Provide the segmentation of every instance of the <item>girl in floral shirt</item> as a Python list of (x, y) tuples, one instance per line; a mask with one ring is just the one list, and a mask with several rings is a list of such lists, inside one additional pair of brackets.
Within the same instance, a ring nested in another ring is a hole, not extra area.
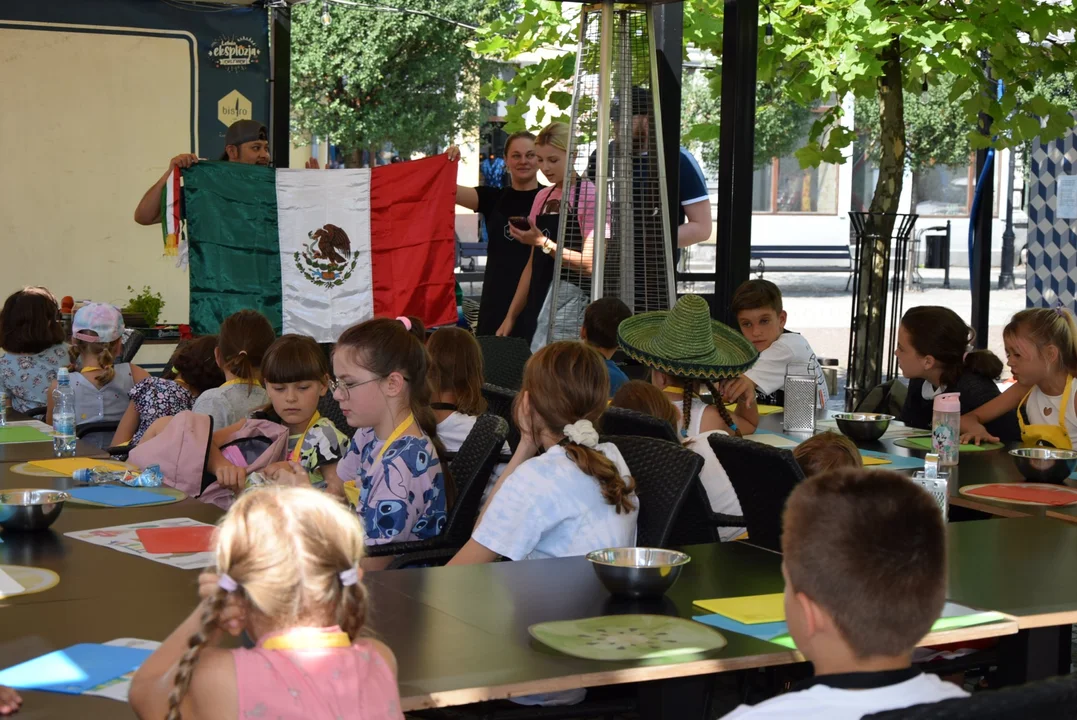
[(56, 378), (57, 370), (68, 365), (69, 355), (57, 301), (50, 291), (42, 287), (28, 287), (9, 296), (0, 312), (0, 348), (5, 352), (0, 357), (0, 385), (7, 391), (13, 410), (23, 412), (46, 406), (49, 387)]

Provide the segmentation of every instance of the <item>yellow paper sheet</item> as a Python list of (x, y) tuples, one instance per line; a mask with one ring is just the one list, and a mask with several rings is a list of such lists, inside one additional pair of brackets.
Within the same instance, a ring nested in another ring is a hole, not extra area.
[(783, 597), (782, 593), (746, 596), (694, 601), (695, 605), (709, 612), (719, 614), (745, 624), (754, 624), (785, 621)]
[(85, 468), (95, 468), (103, 466), (113, 470), (120, 470), (127, 469), (127, 466), (121, 463), (106, 460), (81, 457), (61, 458), (31, 461), (30, 465), (69, 476), (77, 470)]
[(892, 461), (888, 459), (872, 456), (865, 455), (861, 455), (864, 466), (874, 466), (879, 465), (892, 464)]
[[(766, 405), (758, 405), (757, 408), (760, 416), (764, 416), (783, 412), (784, 408), (782, 406)], [(725, 406), (730, 412), (734, 412), (736, 408), (736, 404), (729, 404)]]

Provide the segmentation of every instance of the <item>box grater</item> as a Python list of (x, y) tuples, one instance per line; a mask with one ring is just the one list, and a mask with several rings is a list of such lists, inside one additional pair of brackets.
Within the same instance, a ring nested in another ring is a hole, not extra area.
[(807, 363), (789, 363), (786, 368), (784, 391), (784, 412), (783, 427), (784, 431), (814, 433), (819, 399), (816, 364), (814, 358)]
[(912, 476), (913, 481), (925, 489), (932, 497), (938, 505), (942, 514), (944, 523), (948, 520), (948, 477), (944, 475), (932, 478), (926, 476), (924, 471), (919, 471)]

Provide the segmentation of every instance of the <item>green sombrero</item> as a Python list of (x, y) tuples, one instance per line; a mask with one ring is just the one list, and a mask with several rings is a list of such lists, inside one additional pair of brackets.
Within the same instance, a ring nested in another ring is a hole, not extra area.
[(737, 331), (711, 318), (708, 303), (699, 295), (687, 295), (680, 298), (671, 310), (642, 313), (625, 320), (618, 327), (618, 345), (628, 356), (641, 363), (676, 377), (701, 380), (718, 380), (736, 377), (753, 365), (759, 356), (752, 344)]

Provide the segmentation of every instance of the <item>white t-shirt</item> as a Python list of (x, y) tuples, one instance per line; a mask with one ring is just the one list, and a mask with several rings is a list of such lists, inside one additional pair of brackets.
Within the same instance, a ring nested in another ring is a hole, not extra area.
[[(474, 427), (477, 417), (455, 411), (437, 424), (437, 435), (448, 453), (457, 453)], [(482, 502), (485, 503), (488, 494), (506, 467), (506, 463), (499, 463), (494, 466), (482, 497)], [(501, 451), (502, 455), (511, 456), (511, 448), (506, 442)]]
[[(1037, 386), (1033, 387), (1024, 406), (1030, 424), (1037, 424), (1058, 426), (1060, 413), (1064, 412), (1065, 427), (1072, 446), (1077, 448), (1077, 417), (1074, 412), (1074, 395), (1077, 391), (1077, 380), (1072, 385), (1069, 394), (1063, 399), (1062, 395), (1054, 396), (1047, 395)], [(1050, 408), (1050, 415), (1044, 412), (1045, 408)]]
[[(595, 478), (586, 474), (567, 456), (564, 448), (558, 445), (539, 456), (522, 463), (504, 482), (491, 499), (482, 520), (473, 532), (472, 539), (490, 550), (513, 560), (580, 556), (599, 549), (635, 545), (638, 499), (632, 495), (635, 506), (629, 513), (617, 513), (615, 508), (607, 503)], [(610, 443), (600, 443), (596, 449), (612, 461), (626, 482), (631, 473), (616, 446)]]
[[(704, 464), (699, 476), (705, 490), (713, 512), (734, 516), (742, 516), (743, 512), (739, 501), (726, 472), (715, 455), (707, 439), (710, 434), (728, 435), (723, 430), (714, 430), (689, 439), (684, 446), (704, 458)], [(746, 531), (744, 527), (718, 527), (720, 542), (732, 541)]]
[[(791, 363), (807, 363), (815, 353), (805, 338), (797, 333), (787, 332), (781, 334), (771, 346), (761, 352), (755, 365), (744, 373), (757, 386), (757, 390), (766, 396), (784, 388), (787, 366)], [(817, 384), (820, 394), (820, 407), (825, 407), (829, 394), (821, 367), (816, 363)]]
[(858, 689), (841, 689), (827, 685), (825, 679), (804, 690), (791, 692), (775, 697), (753, 706), (742, 705), (724, 716), (723, 720), (785, 720), (792, 717), (801, 720), (860, 720), (864, 715), (948, 699), (965, 697), (969, 694), (956, 685), (940, 680), (936, 675), (918, 674), (910, 679), (881, 687)]
[(197, 413), (209, 415), (213, 418), (213, 430), (216, 431), (247, 418), (251, 412), (269, 404), (269, 398), (263, 387), (257, 384), (251, 385), (244, 382), (210, 389), (200, 394), (194, 403), (192, 410)]

